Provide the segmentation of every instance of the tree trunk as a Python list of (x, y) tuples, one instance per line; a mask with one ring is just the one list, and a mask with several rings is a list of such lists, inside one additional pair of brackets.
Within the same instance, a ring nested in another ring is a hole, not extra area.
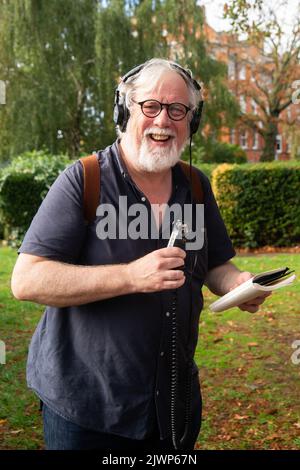
[(275, 159), (276, 147), (276, 139), (278, 132), (277, 122), (270, 122), (266, 124), (266, 128), (264, 134), (264, 146), (260, 161), (272, 161)]

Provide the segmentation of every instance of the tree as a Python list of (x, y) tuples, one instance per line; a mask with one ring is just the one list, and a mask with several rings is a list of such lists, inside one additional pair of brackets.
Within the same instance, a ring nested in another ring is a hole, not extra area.
[(97, 12), (97, 0), (81, 0), (76, 2), (55, 0), (44, 2), (37, 0), (0, 1), (3, 28), (0, 35), (0, 74), (6, 79), (8, 95), (5, 116), (0, 117), (9, 143), (5, 148), (9, 155), (36, 148), (46, 147), (53, 153), (60, 151), (67, 152), (72, 156), (78, 155), (84, 135), (83, 126), (88, 98), (96, 89), (93, 79), (95, 63), (95, 28), (94, 19)]
[(98, 139), (102, 146), (109, 145), (115, 138), (116, 134), (113, 119), (113, 110), (115, 89), (119, 80), (125, 73), (136, 65), (136, 48), (135, 39), (132, 33), (132, 25), (128, 2), (121, 0), (109, 0), (100, 4), (96, 22), (96, 76), (99, 89), (99, 101), (98, 105), (101, 110), (101, 115), (99, 120)]
[[(194, 138), (195, 144), (204, 146), (208, 148), (211, 140), (217, 140), (225, 124), (233, 125), (238, 115), (238, 106), (235, 99), (228, 90), (226, 83), (227, 69), (225, 65), (215, 59), (209, 54), (207, 40), (204, 31), (205, 18), (203, 9), (199, 6), (197, 0), (164, 0), (158, 1), (144, 0), (137, 3), (134, 13), (136, 37), (139, 43), (138, 50), (139, 61), (143, 61), (152, 56), (169, 58), (179, 62), (182, 66), (192, 69), (195, 79), (203, 83), (207, 98), (204, 108), (204, 117), (201, 127), (206, 132), (198, 133)], [(204, 159), (209, 159), (207, 152)]]
[[(206, 39), (203, 33), (203, 12), (195, 0), (83, 0), (52, 0), (48, 3), (37, 0), (0, 0), (0, 79), (5, 80), (7, 87), (7, 103), (0, 108), (0, 158), (5, 159), (27, 150), (46, 148), (51, 153), (67, 153), (73, 157), (104, 147), (115, 138), (115, 127), (112, 119), (115, 88), (121, 76), (133, 67), (153, 57), (171, 58), (194, 71), (195, 79), (202, 80), (209, 91), (209, 99), (205, 105), (204, 122), (207, 135), (217, 137), (222, 126), (234, 119), (236, 112), (235, 100), (227, 90), (224, 82), (226, 67), (210, 57), (206, 49)], [(205, 142), (204, 137), (199, 134), (195, 140)]]
[[(245, 82), (245, 87), (241, 86), (240, 92), (255, 102), (259, 113), (243, 113), (242, 122), (260, 134), (264, 140), (264, 147), (261, 160), (269, 161), (274, 159), (278, 127), (287, 121), (283, 118), (286, 109), (292, 105), (292, 83), (299, 77), (300, 35), (300, 12), (296, 15), (294, 23), (289, 32), (288, 39), (284, 30), (284, 26), (278, 15), (280, 8), (288, 8), (288, 1), (275, 4), (270, 2), (246, 0), (230, 0), (225, 7), (225, 17), (230, 19), (234, 33), (246, 35), (245, 44), (256, 46), (258, 53), (255, 60), (248, 59), (248, 63), (252, 70), (251, 82)], [(294, 125), (297, 118), (297, 112), (294, 112), (294, 122), (289, 122)]]

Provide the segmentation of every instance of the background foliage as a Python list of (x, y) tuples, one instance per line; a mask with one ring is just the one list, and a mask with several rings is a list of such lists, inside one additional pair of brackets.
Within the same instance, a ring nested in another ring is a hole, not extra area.
[[(235, 246), (253, 248), (269, 245), (278, 246), (293, 246), (300, 242), (300, 165), (296, 162), (287, 163), (275, 162), (260, 164), (215, 164), (201, 163), (197, 165), (211, 180), (220, 210), (230, 236)], [(62, 155), (54, 156), (42, 151), (28, 152), (14, 159), (0, 174), (0, 218), (5, 239), (13, 246), (18, 246), (21, 242), (26, 231), (43, 198), (58, 175), (72, 161), (66, 156)]]
[[(203, 12), (195, 0), (104, 0), (79, 0), (75, 2), (71, 0), (44, 2), (37, 0), (0, 0), (0, 77), (6, 84), (6, 105), (0, 107), (0, 160), (6, 160), (25, 151), (47, 149), (51, 154), (66, 153), (72, 157), (78, 157), (82, 153), (87, 154), (96, 149), (103, 148), (116, 138), (112, 115), (115, 88), (121, 76), (136, 65), (154, 57), (173, 58), (192, 70), (196, 79), (202, 80), (209, 91), (209, 99), (205, 107), (204, 126), (211, 125), (213, 135), (216, 139), (223, 124), (233, 123), (238, 114), (238, 107), (233, 96), (229, 93), (224, 83), (227, 72), (226, 65), (218, 62), (207, 53), (206, 40), (203, 31)], [(199, 134), (194, 142), (205, 144), (205, 140)]]
[(13, 246), (18, 246), (23, 238), (25, 233), (29, 226), (32, 219), (46, 194), (60, 172), (71, 162), (67, 157), (62, 155), (56, 156), (40, 151), (26, 152), (22, 155), (13, 159), (10, 165), (3, 169), (0, 175), (0, 217), (3, 233), (3, 237)]
[(240, 247), (254, 248), (268, 245), (275, 246), (290, 246), (299, 243), (300, 237), (300, 167), (299, 163), (289, 164), (275, 162), (256, 165), (231, 165), (227, 164), (219, 165), (214, 171), (212, 177), (213, 188), (225, 223), (234, 245)]

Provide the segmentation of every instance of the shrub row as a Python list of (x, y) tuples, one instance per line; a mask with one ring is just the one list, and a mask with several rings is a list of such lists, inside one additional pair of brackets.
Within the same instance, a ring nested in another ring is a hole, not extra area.
[(212, 174), (212, 183), (216, 198), (229, 233), (233, 242), (236, 247), (245, 247), (254, 248), (268, 245), (275, 246), (291, 246), (300, 244), (300, 163), (290, 164), (276, 162), (268, 163), (237, 165), (224, 164), (217, 167)]
[[(229, 233), (235, 246), (255, 248), (268, 245), (279, 246), (292, 246), (300, 243), (300, 163), (275, 163), (243, 164), (203, 164), (197, 165), (211, 180), (220, 209)], [(23, 238), (26, 231), (43, 198), (58, 175), (68, 165), (72, 162), (65, 156), (53, 156), (41, 151), (27, 153), (15, 158), (9, 166), (1, 170), (0, 177), (0, 234), (13, 246), (18, 246)]]
[(26, 153), (13, 159), (10, 165), (1, 170), (0, 179), (0, 223), (2, 226), (3, 237), (13, 246), (18, 246), (22, 240), (28, 227), (42, 200), (58, 175), (71, 161), (65, 156), (53, 156), (41, 151), (35, 151)]

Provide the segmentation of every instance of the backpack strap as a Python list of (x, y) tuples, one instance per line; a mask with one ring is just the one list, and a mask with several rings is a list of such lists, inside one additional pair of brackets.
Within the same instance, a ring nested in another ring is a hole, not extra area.
[[(97, 155), (93, 154), (79, 159), (83, 167), (84, 175), (84, 182), (83, 203), (84, 217), (87, 224), (92, 222), (95, 218), (97, 208), (99, 204), (100, 196), (100, 167)], [(203, 204), (204, 198), (202, 184), (196, 168), (191, 166), (192, 190), (196, 203)], [(186, 178), (190, 181), (190, 165), (180, 159), (179, 164)]]
[(180, 159), (179, 164), (182, 170), (188, 181), (190, 181), (190, 176), (191, 176), (191, 180), (192, 192), (196, 203), (201, 204), (204, 202), (204, 196), (202, 184), (200, 177), (197, 170), (194, 166), (191, 166), (191, 175), (190, 174), (190, 165), (186, 162), (181, 160)]
[(97, 207), (98, 207), (100, 198), (100, 166), (97, 155), (95, 154), (89, 156), (83, 157), (79, 159), (83, 167), (84, 175), (83, 202), (84, 217), (87, 224), (92, 222), (95, 219)]

